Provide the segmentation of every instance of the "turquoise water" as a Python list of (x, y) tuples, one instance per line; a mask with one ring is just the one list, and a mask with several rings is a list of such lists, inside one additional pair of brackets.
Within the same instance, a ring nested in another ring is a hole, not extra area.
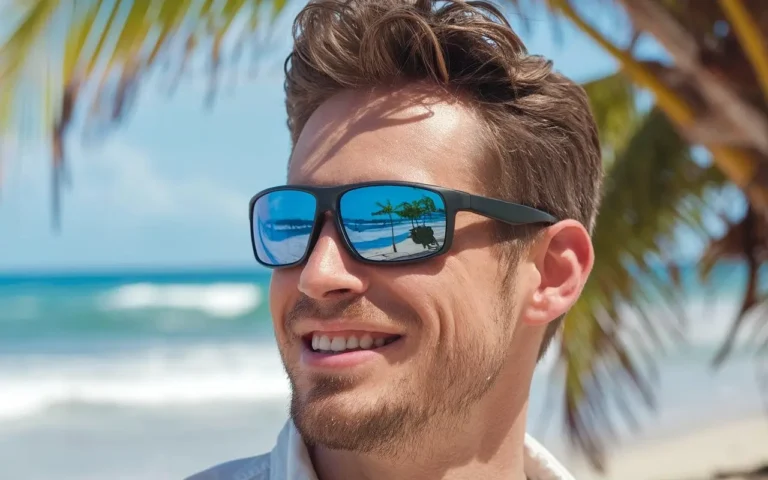
[[(377, 234), (365, 240), (354, 240), (354, 246), (360, 250), (374, 249), (391, 246), (393, 242), (398, 243), (410, 237), (410, 232), (406, 231), (392, 237), (390, 227), (407, 226), (413, 225), (409, 219), (394, 219), (390, 225), (389, 221), (363, 219), (358, 222), (354, 220), (345, 223), (345, 228), (352, 232)], [(307, 235), (311, 233), (312, 225), (300, 225), (289, 228), (274, 228), (261, 223), (258, 232), (272, 242), (280, 242)], [(426, 223), (435, 221), (437, 225), (444, 226), (444, 215), (441, 223), (439, 214), (431, 214)], [(437, 217), (436, 221), (431, 217)]]
[[(3, 390), (0, 400), (0, 421), (38, 415), (63, 405), (120, 405), (134, 407), (170, 406), (204, 402), (282, 400), (288, 399), (288, 385), (274, 342), (267, 301), (269, 272), (256, 268), (236, 270), (169, 272), (118, 272), (71, 274), (0, 274), (0, 384)], [(673, 400), (706, 388), (706, 367), (734, 312), (739, 299), (734, 295), (744, 285), (744, 268), (724, 265), (715, 271), (716, 289), (698, 285), (694, 267), (685, 268), (682, 275), (688, 287), (692, 326), (692, 345), (674, 358), (682, 379), (700, 378), (699, 386), (688, 387), (673, 395)], [(689, 365), (699, 373), (692, 374), (678, 365)], [(535, 383), (534, 394), (540, 396), (541, 384)], [(751, 379), (749, 372), (737, 378)], [(670, 385), (673, 392), (681, 384)]]
[[(0, 349), (19, 343), (31, 345), (38, 341), (83, 342), (91, 339), (136, 340), (147, 339), (180, 340), (196, 340), (238, 338), (265, 338), (271, 336), (271, 324), (266, 300), (270, 271), (254, 268), (237, 270), (199, 271), (75, 273), (45, 274), (0, 274)], [(682, 277), (691, 300), (721, 298), (734, 299), (743, 287), (745, 270), (737, 264), (717, 267), (712, 277), (716, 280), (708, 285), (700, 285), (694, 265), (682, 269)]]
[(259, 271), (229, 271), (225, 272), (179, 272), (0, 276), (0, 349), (19, 344), (33, 345), (37, 342), (54, 343), (89, 343), (100, 340), (138, 341), (143, 339), (184, 340), (239, 337), (245, 336), (256, 337), (268, 335), (271, 327), (265, 296), (270, 274)]
[[(159, 342), (263, 341), (271, 338), (271, 323), (266, 299), (270, 272), (257, 269), (222, 271), (154, 272), (59, 274), (26, 274), (0, 275), (0, 353), (40, 348), (99, 348), (100, 343), (115, 345), (122, 343), (126, 345)], [(739, 289), (739, 267), (727, 267), (715, 275), (722, 280), (718, 291), (722, 296)], [(695, 285), (695, 272), (689, 268), (684, 275), (691, 285)], [(705, 291), (703, 287), (689, 289), (694, 295)]]

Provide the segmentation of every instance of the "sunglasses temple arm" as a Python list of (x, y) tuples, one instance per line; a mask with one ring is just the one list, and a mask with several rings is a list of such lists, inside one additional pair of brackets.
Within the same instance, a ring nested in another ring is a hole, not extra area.
[(524, 205), (469, 194), (469, 206), (467, 210), (510, 224), (554, 223), (557, 221), (555, 217), (538, 209)]

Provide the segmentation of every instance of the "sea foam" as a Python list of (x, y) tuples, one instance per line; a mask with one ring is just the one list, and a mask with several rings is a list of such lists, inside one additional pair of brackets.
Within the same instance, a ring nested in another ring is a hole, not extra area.
[(264, 343), (259, 345), (247, 344), (220, 344), (154, 347), (146, 350), (99, 356), (71, 355), (61, 356), (38, 354), (21, 357), (0, 357), (0, 363), (4, 367), (0, 373), (0, 421), (13, 419), (36, 414), (52, 407), (75, 404), (108, 405), (131, 407), (156, 407), (199, 404), (224, 401), (288, 400), (289, 384), (275, 346)]
[(121, 286), (106, 293), (102, 299), (102, 304), (106, 310), (129, 310), (159, 308), (198, 310), (202, 311), (212, 316), (225, 318), (241, 316), (256, 309), (262, 303), (262, 293), (257, 285), (245, 283), (220, 283), (193, 285), (189, 284), (167, 284), (138, 283)]

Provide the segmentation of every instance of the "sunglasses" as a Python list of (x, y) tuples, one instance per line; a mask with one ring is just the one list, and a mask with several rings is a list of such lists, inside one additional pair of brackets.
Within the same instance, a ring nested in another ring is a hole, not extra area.
[(468, 211), (512, 225), (556, 223), (555, 217), (531, 207), (441, 187), (410, 182), (379, 181), (337, 186), (315, 186), (289, 185), (270, 188), (258, 193), (251, 199), (249, 207), (252, 246), (256, 261), (270, 269), (295, 266), (307, 260), (319, 236), (326, 212), (331, 212), (346, 249), (353, 258), (364, 263), (385, 264), (398, 264), (423, 260), (443, 254), (450, 249), (454, 232), (455, 216), (458, 211)]

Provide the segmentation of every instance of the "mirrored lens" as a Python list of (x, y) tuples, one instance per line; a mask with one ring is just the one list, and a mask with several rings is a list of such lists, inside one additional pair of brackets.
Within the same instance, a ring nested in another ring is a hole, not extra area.
[(365, 259), (377, 261), (398, 261), (415, 259), (430, 256), (440, 250), (444, 244), (446, 225), (445, 205), (442, 196), (435, 192), (421, 188), (405, 186), (370, 186), (351, 190), (343, 195), (340, 202), (340, 213), (345, 232), (355, 250)]
[(306, 192), (293, 190), (283, 190), (269, 193), (260, 197), (255, 203), (253, 211), (253, 238), (255, 250), (259, 260), (269, 265), (276, 266), (286, 265), (299, 261), (306, 252), (313, 226), (316, 208), (316, 201), (314, 196)]

